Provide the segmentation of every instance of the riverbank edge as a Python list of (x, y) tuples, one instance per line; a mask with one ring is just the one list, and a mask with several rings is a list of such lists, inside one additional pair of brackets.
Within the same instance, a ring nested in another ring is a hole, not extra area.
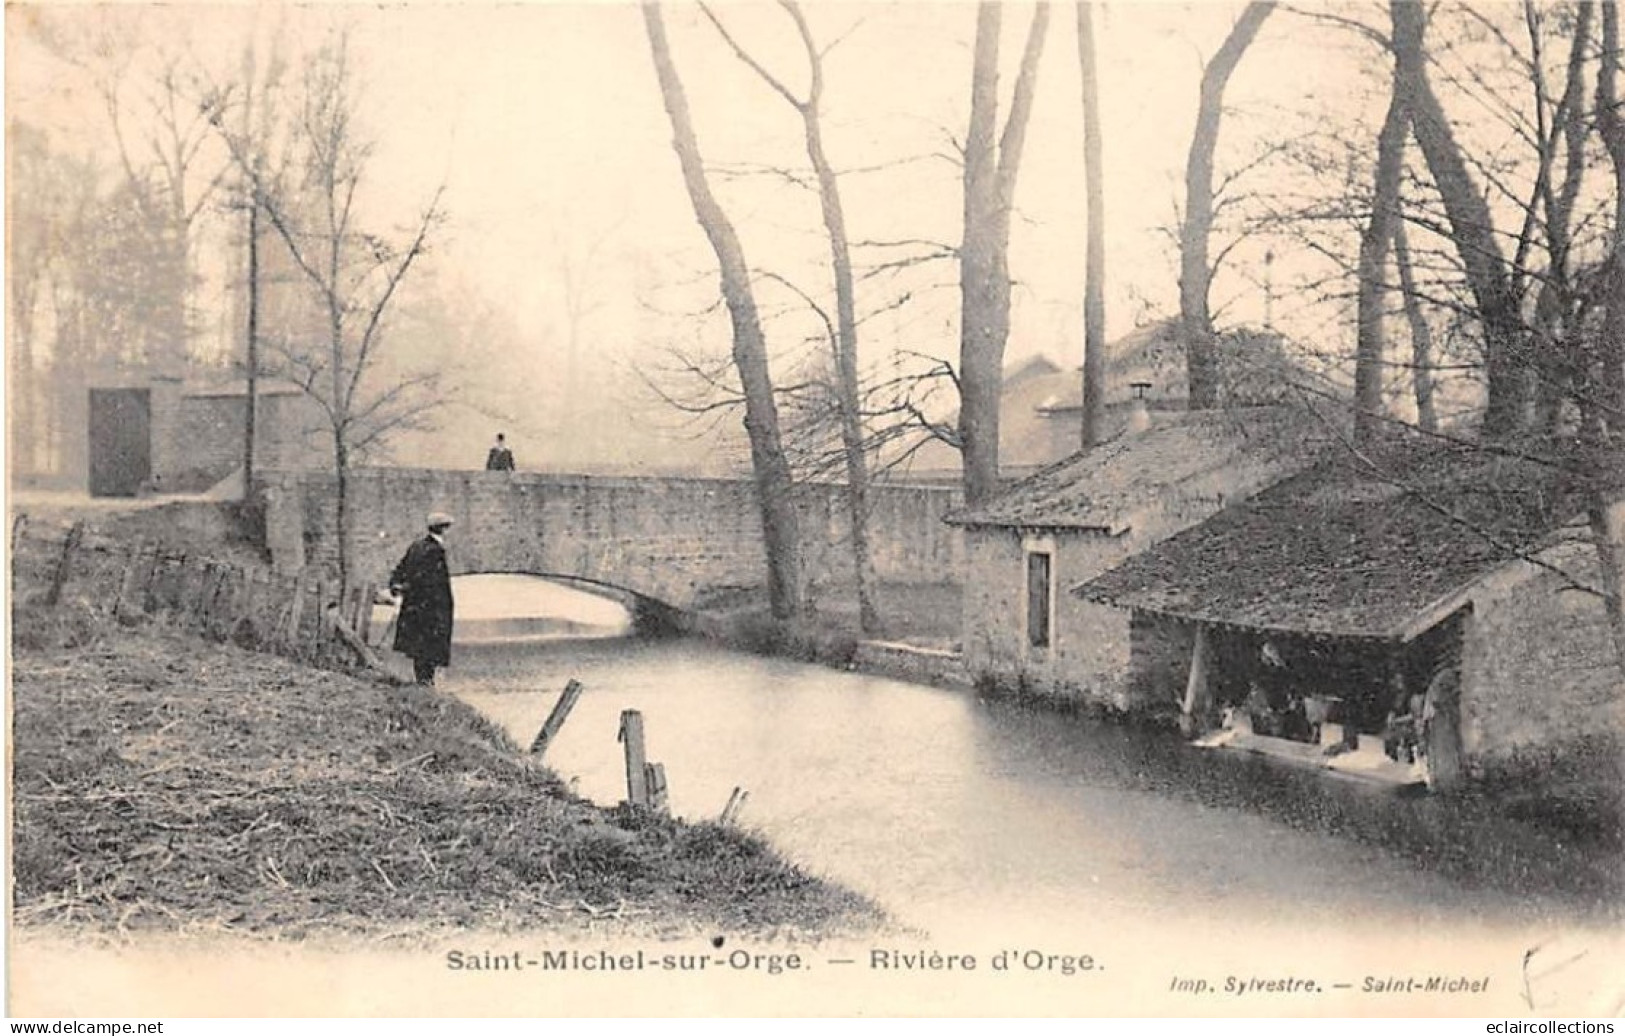
[[(1572, 839), (1625, 852), (1625, 740), (1600, 734), (1572, 744), (1561, 759), (1550, 753), (1524, 754), (1460, 792), (1439, 798), (1458, 818), (1427, 831), (1405, 832), (1370, 812), (1343, 818), (1341, 833), (1353, 839), (1434, 858), (1442, 852), (1470, 851), (1463, 838), (1499, 815), (1561, 839)], [(1120, 709), (1095, 700), (978, 683), (969, 673), (959, 652), (904, 642), (862, 639), (838, 617), (817, 616), (798, 624), (779, 623), (760, 607), (693, 614), (685, 632), (737, 651), (784, 658), (974, 695), (978, 700), (1105, 724), (1159, 732), (1182, 742), (1175, 712)], [(1242, 753), (1211, 753), (1226, 763), (1276, 775), (1270, 781), (1290, 780), (1298, 797), (1311, 796), (1317, 784), (1338, 778)], [(1211, 754), (1191, 746), (1193, 757)], [(1416, 793), (1386, 790), (1384, 796)]]
[[(802, 870), (754, 833), (714, 822), (690, 822), (624, 806), (603, 808), (579, 798), (467, 704), (442, 693), (217, 644), (155, 623), (126, 629), (99, 616), (92, 602), (71, 599), (47, 610), (14, 588), (12, 683), (13, 918), (23, 926), (97, 934), (218, 929), (273, 939), (339, 933), (437, 936), (468, 928), (684, 936), (727, 933), (775, 941), (808, 942), (879, 930), (887, 923), (882, 910), (853, 891)], [(250, 811), (231, 807), (264, 789), (277, 793)], [(410, 839), (416, 856), (390, 854)]]

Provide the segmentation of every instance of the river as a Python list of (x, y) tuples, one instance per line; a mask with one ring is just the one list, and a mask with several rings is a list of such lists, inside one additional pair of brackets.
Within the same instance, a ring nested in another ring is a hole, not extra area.
[[(584, 796), (611, 805), (626, 794), (617, 731), (622, 709), (643, 711), (650, 759), (666, 765), (672, 812), (691, 818), (715, 818), (737, 785), (750, 793), (741, 820), (799, 863), (870, 895), (898, 920), (931, 933), (1001, 929), (1072, 932), (1146, 923), (1214, 936), (1251, 927), (1312, 932), (1366, 927), (1400, 938), (1617, 922), (1619, 904), (1587, 893), (1599, 861), (1550, 851), (1552, 836), (1512, 824), (1464, 822), (1438, 800), (1401, 801), (1391, 793), (1186, 746), (1160, 732), (978, 699), (975, 695), (777, 659), (743, 655), (694, 640), (513, 638), (473, 644), (460, 626), (455, 659), (441, 683), (528, 745), (568, 678), (580, 679), (587, 691), (548, 755), (548, 762)], [(1433, 836), (1386, 843), (1384, 827), (1430, 829)]]

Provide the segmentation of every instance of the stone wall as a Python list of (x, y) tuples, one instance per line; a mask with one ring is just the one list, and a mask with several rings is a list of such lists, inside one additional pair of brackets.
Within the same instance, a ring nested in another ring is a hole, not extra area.
[(853, 667), (863, 672), (874, 673), (913, 683), (923, 683), (954, 689), (966, 687), (970, 682), (964, 670), (962, 657), (956, 652), (925, 648), (901, 643), (866, 640), (858, 643), (852, 662)]
[[(415, 469), (365, 469), (351, 472), (349, 486), (356, 579), (383, 582), (411, 539), (422, 534), (424, 516), (433, 509), (448, 512), (456, 521), (449, 542), (453, 573), (508, 572), (560, 575), (608, 583), (685, 609), (707, 592), (764, 585), (764, 551), (753, 485), (741, 480), (645, 477), (627, 478)], [(870, 522), (877, 575), (891, 582), (938, 582), (959, 572), (962, 561), (961, 534), (940, 520), (958, 503), (956, 492), (932, 487), (875, 486)], [(282, 472), (268, 475), (267, 543), (281, 568), (336, 564), (335, 512), (336, 482), (331, 474)], [(807, 579), (815, 584), (842, 585), (851, 582), (850, 529), (841, 486), (801, 486), (798, 498)]]
[(164, 473), (164, 488), (172, 492), (193, 492), (205, 490), (241, 466), (243, 451), (243, 433), (246, 399), (241, 396), (194, 396), (181, 399), (172, 433), (180, 444), (173, 452), (172, 469)]
[(1131, 699), (1143, 707), (1164, 706), (1177, 708), (1182, 706), (1185, 689), (1189, 679), (1196, 634), (1196, 625), (1153, 614), (1135, 611), (1131, 619), (1131, 674), (1128, 688)]
[[(1470, 771), (1477, 775), (1539, 766), (1555, 749), (1603, 735), (1618, 737), (1625, 728), (1625, 682), (1613, 656), (1603, 604), (1595, 595), (1565, 589), (1562, 577), (1520, 561), (1482, 583), (1472, 595), (1472, 611), (1465, 625), (1462, 659), (1462, 743)], [(1595, 559), (1588, 547), (1576, 546), (1548, 558), (1585, 579), (1595, 575)]]
[(1069, 591), (1152, 546), (1209, 518), (1224, 507), (1247, 498), (1303, 467), (1307, 459), (1264, 454), (1236, 459), (1161, 490), (1136, 509), (1117, 517), (1122, 533), (1059, 529), (1041, 531), (1056, 544), (1051, 577), (1056, 583), (1053, 648), (1031, 649), (1026, 637), (1025, 558), (1022, 542), (1032, 536), (1010, 526), (966, 529), (966, 567), (962, 645), (968, 671), (978, 683), (1040, 696), (1079, 700), (1120, 710), (1137, 710), (1154, 702), (1146, 700), (1147, 688), (1130, 684), (1130, 619), (1127, 611), (1078, 599)]
[(1031, 647), (1028, 637), (1025, 537), (1011, 529), (967, 529), (962, 651), (970, 677), (990, 689), (1061, 699), (1076, 700), (1122, 710), (1134, 708), (1127, 682), (1129, 655), (1129, 612), (1084, 601), (1070, 593), (1071, 588), (1121, 562), (1133, 547), (1132, 539), (1090, 532), (1055, 532), (1044, 542), (1053, 549), (1051, 568), (1054, 604), (1054, 617), (1049, 648)]

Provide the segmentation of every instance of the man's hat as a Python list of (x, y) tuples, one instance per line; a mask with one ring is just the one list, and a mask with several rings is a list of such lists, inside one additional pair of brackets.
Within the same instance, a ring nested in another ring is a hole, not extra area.
[(432, 530), (438, 528), (448, 527), (454, 524), (454, 519), (449, 515), (443, 512), (437, 511), (429, 513), (427, 517), (427, 527)]

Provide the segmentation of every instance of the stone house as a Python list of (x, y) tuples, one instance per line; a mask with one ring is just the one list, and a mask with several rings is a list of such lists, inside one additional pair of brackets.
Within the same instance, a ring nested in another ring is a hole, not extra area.
[[(1001, 385), (1000, 472), (1019, 479), (1067, 458), (1077, 451), (1082, 407), (1082, 375), (1079, 366), (1059, 364), (1045, 356), (1035, 356), (1008, 366)], [(1188, 381), (1185, 368), (1185, 345), (1176, 318), (1151, 322), (1107, 344), (1105, 422), (1108, 437), (1126, 429), (1131, 415), (1141, 406), (1159, 420), (1188, 410)], [(1217, 339), (1221, 407), (1273, 405), (1287, 402), (1291, 384), (1311, 383), (1318, 392), (1333, 394), (1337, 390), (1291, 358), (1287, 341), (1278, 333), (1257, 329), (1241, 329), (1222, 333)], [(961, 469), (958, 450), (935, 441), (916, 446), (905, 470), (913, 478), (957, 478)], [(951, 426), (958, 418), (949, 413), (941, 419)]]
[[(93, 496), (131, 496), (143, 492), (203, 492), (234, 475), (241, 466), (247, 407), (246, 380), (195, 379), (132, 372), (95, 377), (86, 394), (82, 461), (74, 465)], [(315, 402), (293, 384), (264, 378), (256, 386), (256, 438), (258, 463), (267, 468), (312, 468), (331, 463), (322, 435), (327, 423)]]
[(1316, 417), (1293, 407), (1244, 407), (1230, 410), (1180, 411), (1145, 416), (1113, 440), (1074, 455), (1019, 482), (988, 504), (952, 515), (947, 520), (963, 529), (965, 556), (961, 648), (967, 673), (981, 688), (1132, 710), (1150, 705), (1129, 681), (1130, 616), (1122, 610), (1065, 592), (1312, 463), (1328, 437)]
[[(1281, 740), (1294, 717), (1319, 756), (1327, 744), (1383, 754), (1383, 740), (1407, 723), (1436, 787), (1537, 768), (1587, 738), (1619, 732), (1625, 682), (1612, 654), (1606, 615), (1599, 597), (1574, 588), (1595, 578), (1595, 552), (1583, 535), (1581, 498), (1551, 467), (1462, 447), (1412, 443), (1360, 460), (1341, 455), (1265, 490), (1072, 590), (1074, 603), (1113, 607), (1130, 622), (1129, 696), (1183, 712), (1193, 733), (1214, 727), (1224, 709), (1253, 711), (1253, 704), (1282, 719)], [(1336, 723), (1339, 738), (1310, 737), (1307, 720)]]

